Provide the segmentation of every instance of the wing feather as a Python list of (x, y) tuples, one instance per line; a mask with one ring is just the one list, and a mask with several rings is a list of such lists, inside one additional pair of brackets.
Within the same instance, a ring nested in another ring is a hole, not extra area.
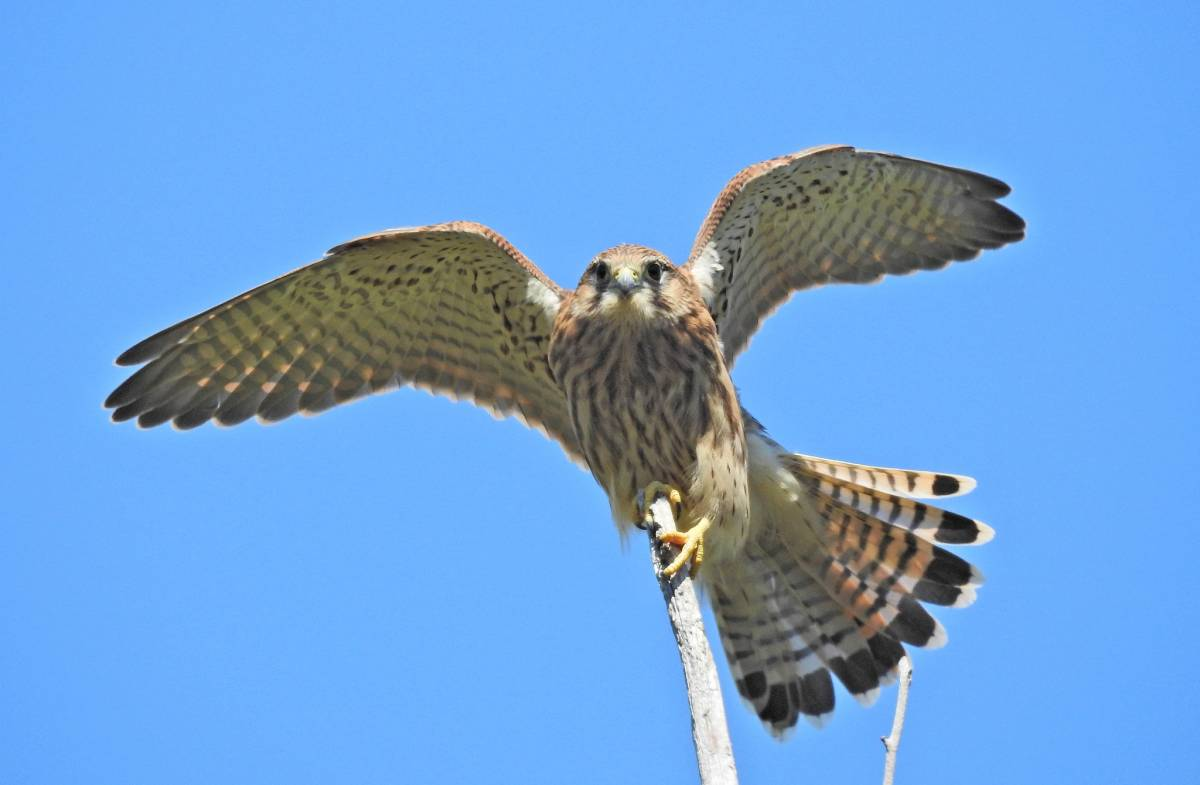
[(148, 337), (117, 357), (118, 365), (145, 364), (114, 390), (105, 403), (116, 421), (135, 419), (146, 428), (170, 421), (178, 428), (192, 428), (210, 420), (230, 426), (255, 416), (269, 423), (299, 412), (312, 414), (363, 396), (405, 384), (476, 403), (499, 417), (514, 416), (558, 441), (573, 459), (581, 460), (564, 398), (549, 369), (547, 351), (555, 313), (564, 292), (498, 234), (478, 223), (456, 222), (412, 229), (399, 229), (363, 237), (335, 247), (323, 258)]
[(835, 145), (814, 148), (756, 164), (737, 174), (716, 199), (694, 242), (688, 265), (720, 330), (727, 361), (732, 364), (763, 320), (797, 290), (833, 282), (871, 283), (888, 274), (902, 274), (923, 269), (940, 269), (951, 262), (973, 259), (984, 249), (996, 248), (1024, 238), (1025, 221), (995, 200), (1009, 194), (1009, 187), (995, 178), (938, 164)]

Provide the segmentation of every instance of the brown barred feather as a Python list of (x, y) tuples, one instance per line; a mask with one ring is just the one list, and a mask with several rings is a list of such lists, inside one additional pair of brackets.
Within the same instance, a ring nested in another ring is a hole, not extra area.
[(828, 283), (870, 283), (888, 275), (943, 268), (951, 262), (973, 259), (983, 250), (1022, 240), (1026, 226), (1020, 217), (996, 201), (1009, 193), (1008, 186), (996, 179), (963, 169), (840, 145), (826, 145), (758, 163), (739, 172), (718, 195), (698, 233), (688, 261), (719, 327), (728, 363), (732, 365), (762, 321), (797, 290)]
[(868, 489), (889, 492), (913, 498), (943, 498), (964, 495), (976, 487), (976, 480), (962, 475), (864, 465), (800, 454), (792, 454), (788, 460), (789, 465), (798, 465), (808, 472), (842, 481)]
[(847, 505), (861, 512), (907, 530), (918, 536), (933, 542), (957, 545), (979, 545), (990, 541), (994, 535), (992, 528), (981, 522), (910, 499), (830, 477), (808, 469), (806, 464), (794, 457), (785, 463), (796, 478), (816, 495)]
[(116, 421), (135, 419), (144, 428), (171, 422), (178, 428), (193, 428), (211, 419), (221, 425), (233, 425), (255, 416), (270, 423), (299, 412), (313, 414), (370, 393), (408, 384), (474, 402), (498, 416), (513, 416), (555, 438), (573, 459), (582, 459), (563, 395), (549, 371), (547, 353), (554, 317), (565, 294), (498, 234), (478, 224), (457, 222), (413, 229), (392, 230), (339, 245), (319, 261), (267, 283), (143, 340), (117, 358), (118, 365), (147, 364), (114, 390), (105, 403)]

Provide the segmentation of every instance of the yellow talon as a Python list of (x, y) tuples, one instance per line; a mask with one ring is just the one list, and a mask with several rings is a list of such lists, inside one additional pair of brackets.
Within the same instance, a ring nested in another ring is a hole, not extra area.
[(682, 495), (678, 489), (660, 482), (654, 481), (647, 485), (639, 495), (638, 506), (642, 516), (642, 528), (647, 528), (653, 524), (651, 507), (659, 495), (665, 495), (672, 506), (676, 522), (682, 517)]
[(705, 517), (687, 531), (660, 531), (656, 534), (659, 541), (675, 545), (680, 548), (680, 553), (671, 563), (663, 569), (663, 574), (668, 577), (672, 576), (686, 564), (690, 562), (689, 574), (694, 578), (698, 572), (702, 564), (704, 556), (704, 535), (711, 525), (710, 519)]
[[(690, 564), (690, 574), (694, 577), (702, 564), (704, 556), (704, 535), (712, 523), (705, 517), (686, 531), (666, 531), (659, 529), (655, 535), (658, 541), (680, 547), (680, 552), (676, 558), (662, 570), (663, 576), (671, 577), (686, 564)], [(676, 525), (681, 524), (683, 517), (683, 504), (682, 495), (678, 489), (660, 482), (655, 481), (650, 483), (638, 496), (638, 505), (642, 518), (642, 528), (651, 528), (654, 524), (651, 508), (655, 500), (661, 496), (665, 496), (671, 504)]]

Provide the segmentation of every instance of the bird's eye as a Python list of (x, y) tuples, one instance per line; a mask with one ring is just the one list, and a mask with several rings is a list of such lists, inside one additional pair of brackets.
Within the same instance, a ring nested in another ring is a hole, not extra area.
[(595, 265), (594, 272), (595, 277), (598, 282), (603, 282), (608, 279), (609, 272), (609, 268), (607, 264), (603, 262), (600, 262)]
[(652, 261), (646, 267), (646, 274), (649, 279), (655, 282), (659, 282), (661, 279), (664, 271), (664, 267), (660, 262)]

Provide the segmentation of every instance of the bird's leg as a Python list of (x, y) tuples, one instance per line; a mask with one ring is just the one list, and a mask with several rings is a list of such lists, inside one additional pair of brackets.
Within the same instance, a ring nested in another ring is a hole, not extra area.
[(673, 575), (686, 564), (690, 562), (690, 575), (694, 578), (702, 564), (704, 556), (704, 535), (711, 525), (709, 517), (702, 517), (697, 523), (686, 531), (659, 531), (656, 536), (660, 541), (675, 545), (680, 548), (680, 553), (672, 562), (663, 569), (663, 574), (669, 577)]
[[(663, 569), (663, 575), (670, 577), (690, 561), (690, 574), (694, 577), (703, 562), (704, 554), (703, 536), (712, 524), (707, 517), (703, 517), (693, 526), (686, 531), (656, 531), (655, 536), (661, 542), (674, 545), (680, 548), (680, 553), (672, 562)], [(659, 495), (665, 495), (672, 505), (672, 509), (677, 526), (682, 519), (683, 507), (682, 495), (678, 489), (656, 481), (649, 484), (639, 495), (638, 504), (642, 519), (641, 528), (650, 528), (653, 524), (651, 506)]]

